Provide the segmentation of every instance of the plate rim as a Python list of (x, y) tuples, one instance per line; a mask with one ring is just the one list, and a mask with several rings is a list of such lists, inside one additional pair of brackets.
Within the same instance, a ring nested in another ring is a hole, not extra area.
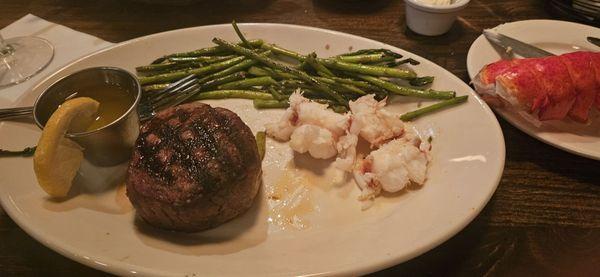
[[(574, 155), (594, 160), (600, 160), (600, 152), (597, 154), (589, 153), (577, 146), (572, 146), (561, 145), (560, 142), (535, 133), (535, 125), (534, 128), (518, 123), (518, 117), (509, 111), (501, 109), (492, 108), (494, 113), (498, 114), (512, 126), (525, 133), (536, 140)], [(493, 29), (505, 25), (522, 24), (561, 24), (589, 28), (594, 28), (591, 26), (575, 22), (546, 19), (531, 19), (529, 20), (525, 20), (503, 23), (489, 29)], [(477, 58), (474, 55), (474, 48), (480, 44), (485, 42), (485, 38), (483, 34), (480, 34), (473, 42), (470, 46), (467, 55), (466, 62), (468, 74), (471, 81), (481, 69), (474, 69), (472, 65)]]
[[(489, 117), (498, 133), (499, 143), (496, 150), (500, 153), (498, 167), (496, 171), (496, 175), (489, 179), (492, 186), (481, 202), (467, 216), (460, 218), (454, 226), (436, 239), (424, 244), (419, 248), (414, 249), (409, 255), (401, 256), (390, 255), (364, 266), (343, 268), (339, 270), (309, 274), (310, 276), (362, 274), (366, 274), (387, 268), (413, 259), (449, 240), (473, 221), (487, 205), (497, 189), (503, 176), (506, 159), (506, 151), (504, 135), (499, 123), (493, 112), (490, 108), (470, 86), (453, 73), (433, 62), (410, 51), (372, 39), (344, 32), (321, 28), (294, 24), (252, 22), (254, 23), (238, 23), (239, 26), (276, 27), (294, 28), (326, 33), (338, 36), (343, 36), (379, 44), (384, 48), (397, 49), (410, 53), (413, 57), (430, 62), (433, 66), (447, 72), (449, 78), (463, 86), (465, 90), (478, 104)], [(80, 255), (81, 251), (62, 245), (57, 238), (50, 239), (44, 238), (40, 232), (34, 230), (26, 223), (25, 216), (16, 216), (19, 212), (16, 204), (10, 205), (5, 200), (4, 194), (0, 199), (0, 204), (6, 212), (17, 225), (29, 235), (45, 246), (71, 260), (92, 268), (105, 272), (121, 275), (144, 274), (166, 276), (174, 275), (174, 273), (156, 269), (138, 266), (114, 259)], [(92, 56), (109, 51), (122, 46), (144, 40), (193, 29), (216, 28), (231, 25), (227, 23), (210, 25), (196, 26), (165, 31), (123, 41), (80, 57), (60, 67), (27, 89), (13, 104), (19, 104), (30, 93), (56, 76), (61, 74), (64, 70)]]

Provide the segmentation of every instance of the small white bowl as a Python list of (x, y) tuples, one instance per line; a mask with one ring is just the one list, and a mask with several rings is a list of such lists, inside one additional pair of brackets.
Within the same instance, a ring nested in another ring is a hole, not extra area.
[(447, 5), (431, 5), (423, 3), (418, 0), (405, 0), (406, 12), (406, 21), (409, 28), (415, 32), (424, 35), (431, 36), (435, 36), (443, 34), (449, 31), (453, 24), (459, 12), (466, 7), (470, 0), (456, 0), (453, 4)]

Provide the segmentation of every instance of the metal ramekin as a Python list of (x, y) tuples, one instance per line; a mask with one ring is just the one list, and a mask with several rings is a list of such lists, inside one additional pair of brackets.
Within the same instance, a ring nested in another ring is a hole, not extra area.
[(34, 119), (37, 125), (42, 129), (47, 121), (60, 104), (70, 97), (79, 89), (86, 86), (101, 84), (117, 85), (135, 97), (128, 110), (121, 116), (111, 123), (101, 128), (91, 131), (79, 133), (67, 133), (67, 137), (73, 140), (83, 147), (85, 159), (93, 164), (101, 166), (109, 166), (121, 163), (129, 159), (132, 149), (139, 134), (139, 117), (137, 108), (141, 97), (141, 87), (136, 77), (126, 70), (114, 67), (93, 67), (76, 72), (60, 79), (47, 88), (35, 101), (33, 112)]

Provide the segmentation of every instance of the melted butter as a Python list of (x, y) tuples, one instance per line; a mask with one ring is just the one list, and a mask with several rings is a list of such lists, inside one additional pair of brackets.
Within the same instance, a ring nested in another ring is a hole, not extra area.
[(290, 228), (301, 230), (310, 228), (310, 222), (306, 216), (315, 210), (315, 206), (311, 197), (310, 187), (306, 186), (311, 183), (308, 177), (300, 171), (288, 168), (283, 175), (267, 192), (267, 196), (269, 200), (270, 207), (268, 222), (284, 230)]
[(82, 87), (72, 94), (69, 98), (80, 97), (89, 97), (99, 102), (100, 103), (96, 117), (92, 123), (86, 129), (77, 128), (73, 130), (77, 132), (97, 130), (113, 122), (123, 115), (131, 106), (135, 100), (133, 95), (126, 90), (118, 86), (110, 84), (99, 84), (90, 86)]

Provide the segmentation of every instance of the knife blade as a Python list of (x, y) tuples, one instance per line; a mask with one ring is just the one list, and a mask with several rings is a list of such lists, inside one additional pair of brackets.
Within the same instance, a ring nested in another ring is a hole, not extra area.
[(483, 33), (484, 35), (491, 43), (500, 47), (506, 51), (511, 51), (526, 58), (534, 58), (541, 57), (554, 56), (554, 54), (531, 45), (507, 36), (496, 32), (491, 30), (484, 30)]
[(595, 45), (600, 47), (600, 38), (592, 37), (587, 37), (587, 40), (591, 43)]

